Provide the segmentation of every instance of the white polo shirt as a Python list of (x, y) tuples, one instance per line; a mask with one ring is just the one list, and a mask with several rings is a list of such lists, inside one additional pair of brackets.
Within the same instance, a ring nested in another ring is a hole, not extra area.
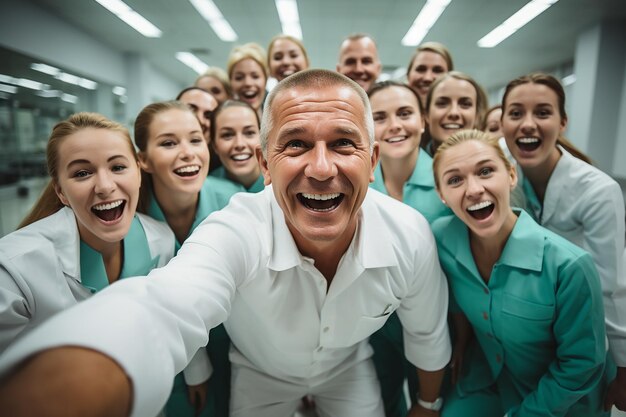
[[(339, 265), (330, 287), (311, 260), (299, 254), (270, 186), (263, 193), (235, 195), (227, 208), (208, 217), (194, 232), (168, 265), (151, 273), (149, 280), (128, 280), (111, 287), (53, 320), (8, 350), (0, 362), (2, 372), (26, 356), (43, 348), (62, 345), (79, 345), (102, 351), (117, 361), (132, 379), (134, 397), (133, 416), (155, 415), (167, 397), (173, 376), (183, 368), (199, 347), (207, 344), (209, 329), (224, 321), (234, 347), (230, 354), (234, 365), (249, 366), (286, 381), (321, 383), (372, 355), (367, 338), (382, 326), (392, 312), (397, 310), (404, 327), (405, 354), (418, 368), (430, 371), (441, 369), (449, 362), (451, 350), (446, 321), (448, 298), (446, 279), (440, 268), (433, 236), (426, 220), (413, 209), (370, 189), (361, 209), (357, 232)], [(88, 316), (89, 326), (76, 331)]]

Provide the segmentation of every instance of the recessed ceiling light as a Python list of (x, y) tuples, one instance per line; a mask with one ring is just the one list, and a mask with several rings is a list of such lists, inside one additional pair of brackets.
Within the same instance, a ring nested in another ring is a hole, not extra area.
[(198, 57), (191, 53), (187, 52), (176, 52), (176, 58), (181, 62), (189, 67), (199, 74), (204, 73), (208, 68), (210, 66), (198, 58)]
[(484, 48), (488, 48), (495, 47), (525, 25), (558, 1), (559, 0), (532, 0), (502, 23), (478, 41), (477, 46)]
[(402, 45), (409, 46), (418, 46), (444, 11), (446, 7), (450, 4), (451, 0), (428, 0), (417, 16), (413, 23), (401, 41)]
[(159, 29), (141, 15), (128, 6), (127, 4), (120, 0), (94, 0), (98, 3), (114, 14), (123, 21), (141, 34), (146, 37), (155, 38), (161, 37), (162, 33), (160, 29)]
[(302, 32), (300, 24), (298, 8), (296, 0), (275, 0), (276, 7), (282, 27), (282, 33), (289, 35), (301, 40), (302, 38)]
[(190, 0), (191, 4), (195, 7), (198, 12), (210, 25), (218, 37), (225, 42), (235, 41), (239, 38), (236, 33), (217, 7), (212, 0)]

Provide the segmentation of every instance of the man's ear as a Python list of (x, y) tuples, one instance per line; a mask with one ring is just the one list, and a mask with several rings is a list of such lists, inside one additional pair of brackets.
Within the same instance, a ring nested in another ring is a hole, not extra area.
[(260, 167), (262, 174), (264, 178), (264, 185), (267, 186), (271, 184), (271, 178), (270, 173), (267, 162), (263, 154), (262, 150), (260, 146), (256, 146), (255, 151), (256, 157)]
[(69, 201), (65, 196), (62, 189), (58, 183), (54, 183), (54, 188), (55, 192), (62, 204), (68, 207), (70, 207)]
[(378, 141), (374, 141), (371, 154), (371, 168), (369, 182), (371, 183), (375, 180), (374, 174), (377, 164), (379, 161), (379, 156), (380, 150)]
[(153, 173), (151, 168), (147, 161), (147, 157), (145, 151), (141, 151), (137, 153), (138, 159), (138, 164), (141, 169), (146, 172), (151, 174)]

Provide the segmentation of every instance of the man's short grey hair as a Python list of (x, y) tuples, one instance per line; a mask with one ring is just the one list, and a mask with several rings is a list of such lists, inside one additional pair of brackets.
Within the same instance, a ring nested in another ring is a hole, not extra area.
[(274, 123), (272, 109), (272, 104), (277, 96), (283, 91), (296, 88), (305, 88), (318, 89), (330, 86), (343, 86), (351, 88), (360, 98), (364, 107), (364, 118), (363, 122), (368, 136), (371, 154), (375, 138), (374, 133), (374, 125), (370, 103), (366, 93), (357, 83), (345, 76), (334, 71), (319, 69), (313, 69), (298, 72), (286, 78), (275, 86), (268, 96), (265, 102), (262, 117), (260, 133), (261, 146), (264, 157), (267, 158), (267, 146), (269, 135), (273, 128)]

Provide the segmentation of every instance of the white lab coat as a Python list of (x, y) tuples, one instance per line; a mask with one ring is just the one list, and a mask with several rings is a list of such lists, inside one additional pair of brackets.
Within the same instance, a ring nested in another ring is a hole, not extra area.
[(524, 184), (524, 189), (528, 198), (528, 208), (541, 225), (560, 235), (589, 252), (592, 256), (600, 277), (602, 287), (608, 339), (611, 352), (618, 366), (626, 367), (626, 278), (623, 261), (625, 242), (625, 212), (623, 196), (619, 185), (610, 177), (598, 169), (573, 156), (560, 146), (559, 148), (562, 154), (549, 180), (542, 207), (538, 205), (533, 192), (529, 192), (529, 183)]
[[(80, 256), (80, 239), (74, 214), (70, 208), (63, 208), (57, 212), (10, 234), (0, 240), (0, 353), (12, 342), (53, 315), (91, 296), (90, 290), (81, 285)], [(173, 255), (174, 247), (174, 236), (168, 226), (145, 215), (137, 214), (145, 232), (151, 257), (155, 259), (155, 268), (165, 265)]]

